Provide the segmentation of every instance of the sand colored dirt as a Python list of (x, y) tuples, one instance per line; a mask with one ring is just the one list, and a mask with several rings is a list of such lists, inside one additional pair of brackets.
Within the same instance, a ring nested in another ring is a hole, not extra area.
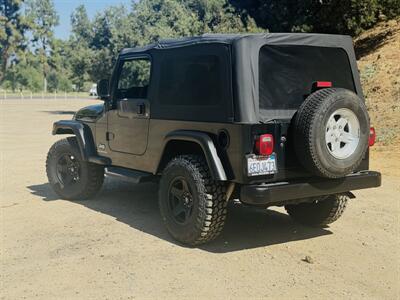
[(334, 299), (343, 298), (398, 299), (400, 294), (399, 244), (400, 154), (383, 150), (372, 153), (372, 168), (382, 171), (384, 175), (382, 188), (356, 192), (357, 199), (353, 200), (341, 219), (329, 227), (322, 229), (312, 229), (295, 224), (281, 209), (260, 210), (236, 205), (230, 207), (226, 227), (221, 237), (214, 242), (199, 248), (186, 248), (178, 245), (170, 238), (160, 220), (157, 202), (157, 186), (153, 184), (133, 185), (107, 179), (103, 189), (96, 199), (77, 202), (61, 200), (54, 194), (48, 185), (44, 167), (46, 154), (49, 148), (58, 138), (50, 135), (52, 123), (60, 119), (70, 119), (75, 110), (95, 101), (8, 100), (0, 102), (0, 135), (1, 171), (0, 184), (1, 278), (0, 299), (86, 299), (201, 298), (214, 299), (229, 298)]

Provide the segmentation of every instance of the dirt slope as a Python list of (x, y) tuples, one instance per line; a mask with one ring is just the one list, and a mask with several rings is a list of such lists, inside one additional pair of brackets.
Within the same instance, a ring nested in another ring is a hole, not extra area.
[(370, 30), (363, 33), (355, 42), (359, 68), (361, 72), (361, 77), (364, 91), (371, 119), (371, 124), (377, 129), (378, 143), (376, 149), (382, 151), (388, 150), (398, 152), (400, 151), (400, 19), (381, 23)]

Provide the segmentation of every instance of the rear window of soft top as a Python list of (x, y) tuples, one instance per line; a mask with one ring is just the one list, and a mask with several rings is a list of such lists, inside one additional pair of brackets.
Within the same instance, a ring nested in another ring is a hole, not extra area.
[(297, 109), (308, 95), (310, 94), (313, 83), (317, 81), (331, 81), (334, 87), (345, 88), (355, 92), (354, 81), (348, 57), (346, 51), (340, 48), (290, 45), (276, 46), (270, 45), (266, 45), (261, 48), (259, 56), (259, 103), (260, 109)]

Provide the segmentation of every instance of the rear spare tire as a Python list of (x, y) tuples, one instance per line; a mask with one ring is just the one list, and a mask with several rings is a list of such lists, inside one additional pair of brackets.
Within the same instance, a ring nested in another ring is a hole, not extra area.
[(368, 147), (369, 129), (369, 119), (366, 107), (363, 101), (354, 93), (348, 90), (339, 88), (331, 88), (317, 91), (309, 96), (301, 106), (296, 115), (294, 121), (294, 137), (296, 153), (300, 162), (309, 171), (318, 176), (329, 178), (339, 178), (351, 173), (357, 169), (365, 155)]

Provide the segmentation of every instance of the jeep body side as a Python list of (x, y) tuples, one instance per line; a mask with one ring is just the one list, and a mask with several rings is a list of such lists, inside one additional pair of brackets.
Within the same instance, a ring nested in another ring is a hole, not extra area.
[[(244, 203), (265, 207), (273, 205), (285, 205), (292, 216), (299, 216), (299, 205), (305, 206), (316, 205), (318, 196), (324, 206), (318, 210), (343, 209), (351, 190), (380, 186), (380, 173), (369, 171), (368, 141), (371, 137), (368, 116), (366, 112), (351, 39), (343, 36), (298, 34), (269, 34), (265, 35), (208, 35), (192, 38), (164, 41), (142, 48), (124, 49), (119, 56), (110, 80), (98, 82), (98, 93), (105, 104), (89, 106), (78, 111), (72, 120), (55, 122), (52, 134), (74, 134), (75, 140), (68, 142), (79, 151), (58, 160), (67, 170), (74, 170), (68, 184), (81, 180), (82, 167), (77, 164), (77, 159), (93, 166), (93, 174), (101, 174), (101, 168), (106, 168), (110, 174), (130, 178), (134, 183), (161, 178), (160, 189), (166, 191), (166, 200), (160, 200), (160, 209), (170, 232), (176, 239), (189, 244), (198, 244), (216, 238), (224, 223), (209, 221), (223, 219), (228, 199), (238, 198)], [(204, 214), (202, 229), (197, 231), (191, 220), (203, 204), (211, 210), (215, 206), (216, 216)], [(208, 192), (203, 195), (199, 192), (206, 176), (212, 183), (202, 186)], [(186, 210), (180, 213), (178, 208), (170, 208), (181, 201)], [(49, 177), (56, 181), (64, 175), (55, 171)], [(194, 178), (184, 181), (188, 169), (192, 170)], [(175, 220), (169, 215), (174, 209), (178, 216)], [(210, 207), (205, 205), (212, 189)], [(326, 130), (319, 132), (317, 128), (326, 125)], [(272, 147), (268, 153), (259, 148)], [(318, 223), (328, 223), (326, 218)], [(330, 116), (323, 115), (330, 110)]]

